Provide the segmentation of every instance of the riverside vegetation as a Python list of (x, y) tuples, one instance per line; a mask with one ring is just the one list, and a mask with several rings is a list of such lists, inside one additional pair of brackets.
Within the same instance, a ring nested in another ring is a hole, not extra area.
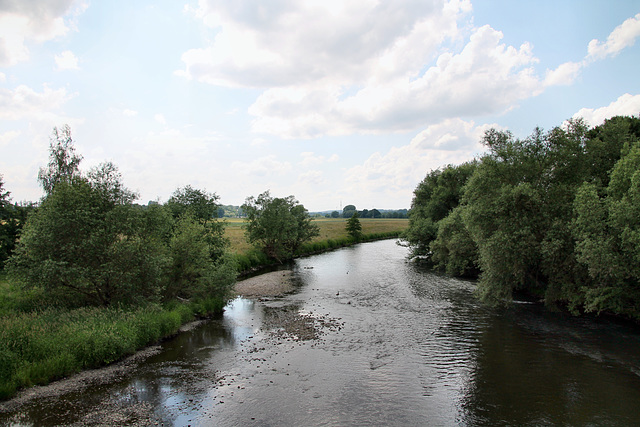
[(547, 132), (537, 129), (526, 139), (515, 138), (511, 133), (493, 129), (486, 132), (483, 142), (489, 151), (475, 161), (431, 171), (415, 190), (410, 213), (410, 224), (404, 236), (415, 256), (452, 275), (478, 277), (478, 293), (483, 300), (500, 304), (510, 301), (514, 292), (523, 292), (543, 300), (552, 309), (567, 307), (574, 315), (586, 312), (610, 313), (640, 322), (640, 117), (614, 117), (591, 129), (581, 119), (572, 120)]
[(121, 176), (114, 164), (105, 163), (83, 174), (79, 168), (82, 158), (75, 151), (69, 126), (55, 128), (51, 139), (49, 164), (37, 174), (45, 195), (37, 206), (12, 204), (0, 177), (0, 399), (9, 398), (22, 388), (46, 383), (82, 370), (111, 363), (178, 331), (181, 325), (197, 318), (219, 314), (233, 293), (233, 286), (239, 272), (365, 240), (395, 237), (408, 225), (408, 221), (371, 219), (368, 233), (357, 239), (348, 236), (343, 219), (312, 221), (305, 208), (292, 197), (272, 198), (267, 191), (256, 198), (250, 197), (243, 207), (251, 216), (241, 222), (215, 220), (219, 208), (217, 195), (188, 186), (177, 189), (165, 204), (134, 205), (137, 195), (123, 186)]

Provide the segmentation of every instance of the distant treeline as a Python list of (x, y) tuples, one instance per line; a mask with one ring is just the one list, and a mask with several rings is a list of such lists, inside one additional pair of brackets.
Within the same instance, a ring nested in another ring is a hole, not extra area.
[[(309, 216), (316, 218), (320, 217), (329, 218), (350, 218), (357, 211), (361, 219), (362, 218), (408, 218), (408, 209), (389, 210), (381, 209), (370, 209), (356, 210), (355, 205), (346, 205), (342, 212), (336, 211), (331, 211), (309, 212)], [(217, 214), (217, 218), (244, 218), (248, 215), (243, 211), (242, 206), (224, 205), (218, 206)]]
[(331, 218), (350, 218), (354, 216), (357, 211), (359, 218), (408, 218), (408, 209), (393, 210), (375, 209), (368, 210), (370, 209), (357, 210), (355, 205), (348, 205), (343, 208), (342, 212), (336, 211), (328, 211), (311, 213), (312, 216)]
[(403, 236), (410, 246), (414, 255), (453, 275), (479, 277), (478, 294), (485, 300), (499, 303), (510, 301), (514, 292), (522, 291), (544, 300), (549, 307), (566, 306), (571, 312), (606, 312), (640, 320), (640, 117), (615, 117), (591, 129), (581, 120), (572, 120), (547, 132), (536, 128), (528, 138), (518, 139), (508, 132), (491, 129), (484, 134), (483, 142), (489, 152), (476, 160), (456, 166), (452, 165), (430, 172), (415, 190), (409, 217), (410, 224)]

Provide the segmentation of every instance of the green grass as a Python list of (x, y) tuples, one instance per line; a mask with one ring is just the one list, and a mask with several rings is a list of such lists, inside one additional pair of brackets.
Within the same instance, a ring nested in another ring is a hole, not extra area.
[(14, 293), (5, 279), (0, 277), (0, 297), (3, 304), (3, 310), (0, 316), (0, 399), (11, 398), (17, 390), (61, 378), (84, 369), (97, 367), (114, 362), (165, 337), (175, 334), (181, 325), (197, 317), (221, 311), (225, 301), (217, 299), (188, 303), (173, 302), (164, 306), (157, 304), (126, 308), (114, 307), (87, 307), (72, 310), (52, 307), (39, 310), (25, 311), (9, 305), (16, 301), (11, 297)]

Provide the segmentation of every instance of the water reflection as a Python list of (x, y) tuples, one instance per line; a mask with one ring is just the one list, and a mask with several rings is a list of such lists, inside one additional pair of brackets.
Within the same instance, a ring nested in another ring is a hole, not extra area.
[(296, 294), (260, 302), (238, 298), (229, 304), (223, 317), (162, 344), (162, 352), (146, 360), (133, 372), (102, 385), (89, 386), (79, 392), (26, 403), (15, 412), (0, 414), (0, 425), (10, 420), (32, 425), (104, 424), (111, 419), (113, 424), (218, 425), (598, 425), (632, 425), (638, 420), (640, 395), (640, 335), (636, 328), (603, 320), (580, 319), (544, 312), (534, 304), (518, 304), (504, 311), (482, 306), (473, 296), (474, 284), (430, 273), (406, 261), (406, 249), (384, 240), (298, 260), (292, 267), (298, 280)]

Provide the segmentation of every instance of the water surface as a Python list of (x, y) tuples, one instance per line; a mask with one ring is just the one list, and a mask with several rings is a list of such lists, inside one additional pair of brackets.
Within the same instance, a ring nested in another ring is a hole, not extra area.
[(473, 297), (474, 283), (426, 272), (406, 260), (407, 250), (387, 239), (297, 260), (293, 266), (297, 291), (285, 297), (259, 301), (238, 298), (229, 304), (223, 317), (165, 343), (161, 352), (140, 365), (131, 375), (109, 384), (88, 388), (79, 393), (28, 403), (15, 412), (0, 415), (0, 421), (23, 425), (102, 424), (109, 421), (107, 414), (119, 414), (114, 423), (181, 425), (274, 425), (640, 425), (640, 331), (635, 327), (602, 319), (575, 318), (559, 313), (547, 313), (537, 305), (521, 302), (508, 309), (492, 309), (481, 304)]

